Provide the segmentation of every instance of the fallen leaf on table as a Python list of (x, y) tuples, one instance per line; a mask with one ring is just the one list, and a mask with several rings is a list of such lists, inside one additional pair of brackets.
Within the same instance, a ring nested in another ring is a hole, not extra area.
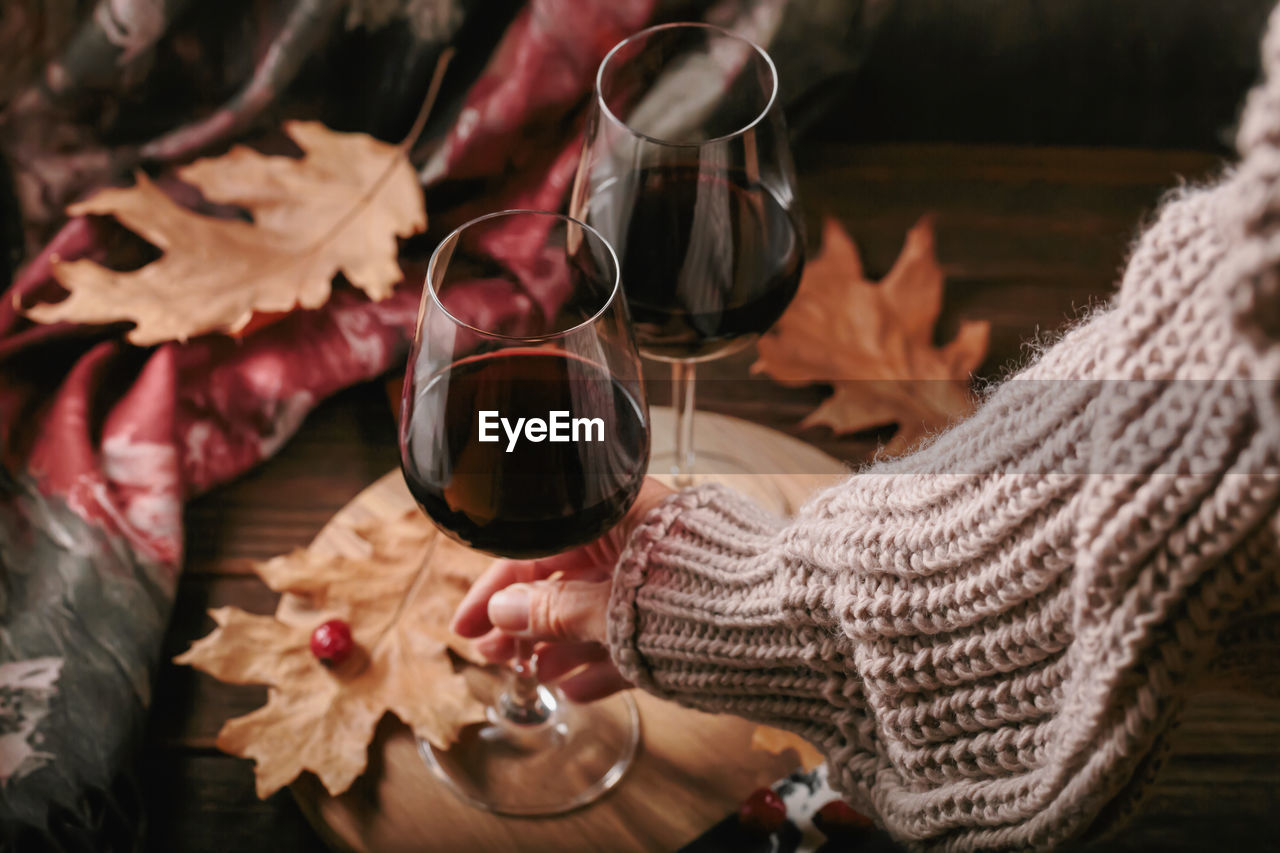
[(806, 265), (797, 296), (772, 331), (761, 339), (753, 373), (763, 372), (785, 385), (833, 384), (835, 392), (802, 422), (802, 426), (826, 425), (840, 435), (897, 423), (898, 429), (884, 451), (889, 455), (901, 454), (924, 436), (970, 413), (975, 403), (969, 389), (970, 374), (985, 358), (990, 326), (988, 322), (964, 321), (953, 340), (940, 348), (933, 345), (934, 328), (942, 305), (943, 275), (935, 255), (932, 220), (926, 216), (909, 231), (903, 248), (891, 271), (878, 283), (867, 281), (854, 242), (836, 220), (825, 220), (822, 251)]
[(329, 298), (333, 277), (340, 273), (376, 301), (386, 298), (400, 279), (397, 238), (423, 231), (427, 221), (418, 177), (401, 148), (362, 134), (334, 132), (316, 122), (287, 122), (284, 129), (305, 154), (300, 158), (269, 156), (239, 145), (220, 157), (199, 160), (179, 170), (181, 179), (199, 188), (209, 201), (237, 205), (250, 212), (253, 222), (204, 216), (178, 204), (140, 172), (133, 187), (104, 189), (68, 208), (69, 215), (108, 214), (161, 250), (163, 256), (133, 271), (114, 271), (89, 260), (56, 262), (52, 273), (71, 294), (61, 302), (33, 306), (26, 312), (34, 321), (90, 323), (135, 322), (128, 340), (141, 346), (213, 332), (236, 333), (256, 315), (287, 312), (297, 307), (318, 308)]
[(802, 766), (805, 770), (813, 770), (825, 762), (825, 758), (820, 751), (809, 742), (798, 735), (788, 731), (761, 725), (756, 727), (752, 734), (751, 748), (758, 751), (779, 755), (790, 749), (794, 750), (799, 758)]
[[(333, 796), (345, 791), (366, 768), (369, 743), (379, 720), (389, 711), (414, 730), (415, 735), (445, 749), (463, 726), (483, 720), (483, 705), (470, 692), (463, 674), (455, 670), (449, 649), (477, 661), (468, 643), (448, 632), (449, 617), (467, 589), (491, 560), (440, 536), (415, 507), (393, 522), (375, 522), (355, 531), (368, 544), (367, 557), (320, 554), (304, 548), (254, 566), (270, 587), (307, 603), (304, 609), (282, 607), (274, 616), (254, 615), (229, 606), (210, 611), (218, 627), (176, 659), (229, 683), (269, 685), (268, 702), (260, 709), (226, 722), (216, 738), (219, 749), (256, 761), (257, 793), (263, 799), (294, 780), (304, 769), (313, 772)], [(308, 645), (313, 628), (335, 617), (348, 621), (356, 646), (350, 658), (331, 670), (313, 656)]]

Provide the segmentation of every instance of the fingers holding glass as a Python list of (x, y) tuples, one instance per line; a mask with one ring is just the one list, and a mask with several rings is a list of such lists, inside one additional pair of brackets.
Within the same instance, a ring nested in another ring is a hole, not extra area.
[(473, 584), (455, 612), (450, 629), (461, 637), (476, 638), (495, 628), (489, 614), (489, 603), (495, 594), (511, 585), (546, 579), (558, 576), (575, 580), (606, 581), (612, 574), (612, 560), (606, 561), (597, 557), (589, 548), (581, 548), (564, 554), (533, 561), (497, 560)]

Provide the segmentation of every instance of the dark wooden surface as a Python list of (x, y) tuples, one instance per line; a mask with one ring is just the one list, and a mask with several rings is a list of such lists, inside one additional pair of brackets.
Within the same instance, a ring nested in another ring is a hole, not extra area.
[[(1175, 152), (936, 146), (858, 147), (834, 144), (798, 150), (811, 235), (825, 212), (844, 222), (860, 245), (868, 271), (877, 276), (889, 268), (910, 225), (923, 213), (935, 212), (939, 254), (949, 281), (940, 336), (945, 339), (961, 318), (989, 319), (993, 346), (981, 373), (994, 378), (1027, 357), (1024, 341), (1052, 333), (1110, 294), (1138, 224), (1180, 180), (1200, 180), (1219, 167), (1209, 155)], [(188, 557), (165, 652), (173, 656), (211, 628), (205, 609), (230, 603), (262, 613), (274, 608), (274, 596), (250, 573), (250, 563), (308, 542), (333, 512), (397, 462), (394, 428), (383, 387), (373, 384), (350, 389), (321, 406), (279, 455), (238, 481), (192, 503), (187, 511)], [(141, 776), (149, 811), (148, 850), (158, 853), (276, 853), (323, 849), (286, 793), (258, 802), (249, 762), (222, 756), (213, 747), (214, 736), (225, 718), (250, 711), (264, 700), (264, 690), (226, 686), (188, 669), (166, 664), (159, 678)], [(1273, 816), (1280, 807), (1280, 707), (1217, 697), (1190, 708), (1150, 810), (1107, 850), (1280, 849), (1280, 830)], [(821, 398), (821, 390), (784, 390), (764, 380), (744, 380), (750, 352), (704, 367), (701, 400), (704, 407), (757, 421), (813, 442), (837, 457), (858, 462), (875, 446), (867, 437), (836, 440), (824, 430), (797, 431), (795, 424)]]

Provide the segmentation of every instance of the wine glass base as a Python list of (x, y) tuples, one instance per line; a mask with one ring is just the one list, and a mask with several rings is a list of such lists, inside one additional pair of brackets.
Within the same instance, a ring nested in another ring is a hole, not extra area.
[(755, 501), (763, 507), (783, 516), (790, 516), (796, 509), (775, 483), (772, 476), (753, 470), (748, 462), (722, 453), (697, 450), (690, 481), (677, 477), (676, 455), (672, 452), (661, 452), (652, 454), (648, 473), (672, 488), (694, 486), (709, 482), (715, 482), (730, 488)]
[(559, 691), (544, 685), (538, 688), (541, 701), (551, 712), (546, 721), (535, 725), (512, 724), (491, 708), (488, 722), (464, 728), (458, 741), (447, 750), (440, 750), (420, 739), (418, 749), (428, 766), (458, 797), (478, 808), (500, 814), (518, 816), (542, 816), (564, 813), (593, 802), (618, 783), (636, 755), (640, 737), (639, 714), (634, 700), (626, 691), (586, 705), (570, 702)]

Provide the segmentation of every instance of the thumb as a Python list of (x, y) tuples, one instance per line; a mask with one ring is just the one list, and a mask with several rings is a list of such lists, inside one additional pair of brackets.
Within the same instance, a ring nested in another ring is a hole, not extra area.
[(604, 642), (610, 586), (608, 582), (558, 579), (514, 584), (499, 591), (490, 598), (487, 609), (490, 622), (504, 632), (524, 638), (544, 640), (564, 640)]

